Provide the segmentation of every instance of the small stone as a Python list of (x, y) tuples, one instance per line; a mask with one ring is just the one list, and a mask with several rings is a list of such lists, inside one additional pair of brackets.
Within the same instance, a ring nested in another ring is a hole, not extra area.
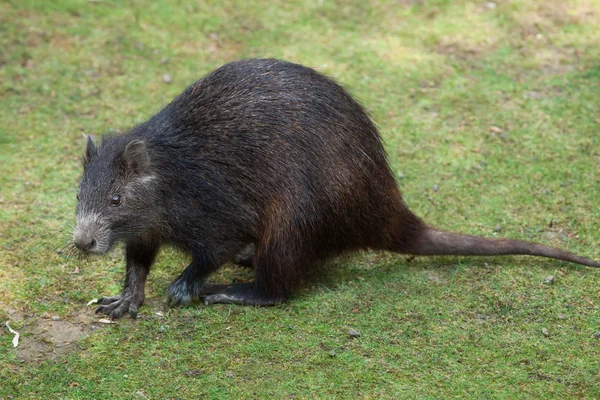
[(501, 226), (499, 225), (495, 225), (493, 229), (494, 232), (497, 233), (501, 231)]
[(549, 332), (547, 328), (542, 328), (542, 332), (545, 337), (548, 337), (549, 336)]
[(490, 129), (491, 132), (494, 133), (498, 133), (502, 132), (502, 128), (501, 130), (500, 128), (495, 126), (491, 126)]
[(61, 319), (60, 316), (54, 315), (52, 317), (51, 315), (51, 320), (54, 321), (59, 321)]
[(183, 371), (183, 374), (189, 377), (195, 377), (201, 375), (203, 372), (203, 370), (199, 369), (195, 369), (193, 370), (189, 370)]
[(165, 327), (161, 325), (158, 329), (158, 332), (162, 333), (166, 331), (166, 328)]
[(329, 353), (329, 356), (333, 358), (334, 357), (336, 356), (335, 350), (331, 350)]
[(160, 64), (164, 64), (168, 63), (168, 58), (164, 57), (162, 57), (160, 62), (162, 63)]
[(397, 174), (398, 179), (404, 179), (405, 176), (404, 173), (399, 171)]
[(596, 332), (593, 334), (593, 336), (595, 339), (600, 339), (600, 331)]
[(487, 2), (486, 5), (487, 8), (491, 9), (495, 9), (496, 7), (496, 3), (492, 2)]
[(544, 279), (544, 283), (547, 284), (553, 284), (555, 280), (555, 277), (551, 275), (549, 276)]
[(438, 184), (434, 184), (433, 189), (434, 192), (438, 192), (439, 188), (439, 185)]
[(351, 337), (356, 338), (360, 337), (361, 336), (360, 332), (354, 329), (349, 329), (349, 331), (348, 332)]
[(162, 76), (162, 78), (163, 82), (167, 83), (171, 83), (172, 82), (172, 78), (170, 74), (167, 73)]

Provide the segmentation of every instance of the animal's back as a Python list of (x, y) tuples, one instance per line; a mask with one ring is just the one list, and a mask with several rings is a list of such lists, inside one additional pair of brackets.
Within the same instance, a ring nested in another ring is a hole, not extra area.
[(235, 192), (228, 196), (244, 208), (241, 212), (257, 216), (252, 231), (257, 237), (269, 219), (286, 219), (291, 228), (299, 232), (300, 240), (315, 241), (316, 253), (327, 253), (369, 246), (373, 240), (379, 244), (383, 225), (397, 209), (398, 194), (378, 132), (365, 111), (344, 89), (328, 78), (306, 67), (278, 60), (256, 59), (238, 61), (223, 66), (192, 85), (155, 117), (156, 121), (167, 120), (170, 128), (156, 133), (165, 148), (176, 148), (170, 159), (185, 160), (191, 164), (187, 169), (202, 168), (202, 176)]

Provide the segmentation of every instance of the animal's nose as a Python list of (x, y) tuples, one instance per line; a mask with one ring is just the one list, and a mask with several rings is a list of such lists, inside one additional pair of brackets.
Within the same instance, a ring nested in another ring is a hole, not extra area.
[(95, 248), (97, 243), (95, 239), (89, 235), (83, 232), (79, 232), (75, 235), (74, 239), (74, 243), (77, 248), (83, 251), (90, 251), (94, 249)]

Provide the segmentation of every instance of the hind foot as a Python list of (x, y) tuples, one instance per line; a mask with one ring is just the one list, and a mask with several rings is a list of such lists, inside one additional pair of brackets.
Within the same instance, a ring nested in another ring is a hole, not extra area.
[(169, 286), (168, 293), (168, 301), (170, 306), (184, 306), (190, 304), (194, 300), (199, 298), (200, 290), (203, 285), (201, 282), (192, 282), (180, 276)]
[(138, 308), (144, 303), (144, 299), (139, 297), (137, 294), (133, 294), (126, 290), (123, 293), (117, 296), (98, 298), (98, 303), (102, 305), (96, 309), (94, 313), (100, 313), (107, 314), (112, 320), (117, 319), (127, 312), (130, 314), (133, 319), (136, 319), (138, 314)]
[(260, 294), (251, 282), (246, 284), (216, 285), (204, 285), (201, 289), (199, 295), (203, 299), (206, 305), (219, 303), (226, 304), (253, 305), (256, 306), (272, 306), (278, 304), (283, 303), (286, 299)]

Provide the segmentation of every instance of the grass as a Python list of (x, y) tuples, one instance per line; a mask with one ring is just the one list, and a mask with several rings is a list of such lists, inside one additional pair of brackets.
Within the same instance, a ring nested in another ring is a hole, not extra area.
[[(84, 305), (92, 298), (119, 292), (124, 276), (120, 252), (84, 263), (55, 254), (69, 238), (83, 143), (81, 134), (126, 128), (148, 117), (192, 82), (223, 63), (245, 57), (265, 56), (283, 58), (311, 66), (339, 80), (368, 108), (386, 140), (390, 163), (410, 207), (434, 225), (473, 234), (527, 239), (564, 247), (592, 258), (600, 258), (600, 132), (599, 1), (584, 1), (371, 1), (211, 2), (63, 1), (7, 1), (0, 3), (0, 319), (22, 333), (20, 349), (13, 351), (8, 331), (0, 330), (0, 398), (427, 398), (599, 398), (600, 365), (598, 291), (600, 276), (597, 271), (557, 261), (522, 257), (471, 258), (453, 257), (406, 259), (392, 254), (369, 253), (333, 262), (284, 305), (267, 309), (233, 306), (198, 306), (171, 310), (164, 304), (167, 285), (185, 266), (187, 257), (165, 248), (152, 272), (141, 320), (103, 326)], [(214, 277), (215, 282), (249, 278), (247, 271), (227, 266)], [(75, 328), (81, 330), (78, 341), (64, 335)], [(556, 276), (553, 286), (542, 283), (549, 274)], [(352, 339), (347, 330), (359, 330), (360, 337)], [(173, 79), (169, 85), (161, 78), (167, 72)]]

